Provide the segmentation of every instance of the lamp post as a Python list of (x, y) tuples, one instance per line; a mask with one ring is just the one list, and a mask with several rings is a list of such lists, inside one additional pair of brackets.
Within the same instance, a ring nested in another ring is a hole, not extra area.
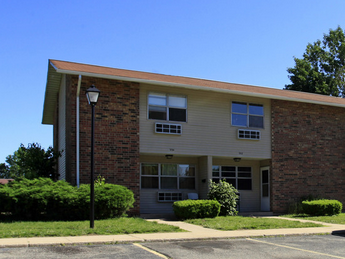
[(86, 94), (88, 101), (88, 103), (91, 105), (92, 111), (91, 134), (91, 164), (90, 193), (90, 228), (94, 228), (94, 119), (94, 112), (95, 106), (97, 103), (100, 92), (93, 84), (89, 89), (86, 90)]

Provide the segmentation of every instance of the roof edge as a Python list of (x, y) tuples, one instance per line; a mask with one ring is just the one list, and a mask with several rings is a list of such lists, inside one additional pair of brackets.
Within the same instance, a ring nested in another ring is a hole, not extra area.
[[(132, 77), (128, 77), (111, 75), (84, 72), (76, 71), (61, 69), (54, 67), (57, 73), (65, 74), (78, 75), (110, 79), (124, 81), (128, 81), (149, 84), (169, 86), (200, 90), (217, 92), (248, 96), (255, 97), (265, 98), (279, 100), (300, 102), (339, 107), (345, 107), (345, 103), (343, 104), (329, 102), (323, 101), (312, 100), (304, 98), (298, 98), (294, 97), (282, 96), (271, 94), (265, 94), (261, 93), (236, 90), (218, 88), (214, 88), (189, 84), (184, 84), (153, 80), (141, 79)], [(262, 88), (275, 90), (286, 91), (282, 89), (279, 89), (267, 87), (247, 85), (253, 87), (258, 88)], [(315, 93), (302, 92), (291, 90), (286, 90), (287, 91), (291, 91), (299, 94), (301, 93), (311, 95), (315, 95)], [(227, 83), (225, 82), (208, 80), (214, 82)], [(241, 85), (243, 84), (229, 83), (235, 85)], [(334, 98), (342, 98), (340, 97), (334, 97), (328, 96)]]

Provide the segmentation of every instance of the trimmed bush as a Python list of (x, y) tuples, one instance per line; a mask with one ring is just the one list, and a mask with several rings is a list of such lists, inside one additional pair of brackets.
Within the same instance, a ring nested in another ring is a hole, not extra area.
[[(0, 186), (0, 200), (1, 198), (0, 212), (10, 212), (13, 219), (28, 220), (85, 220), (89, 219), (90, 213), (90, 185), (81, 185), (80, 188), (75, 187), (64, 181), (59, 181), (55, 182), (48, 178), (38, 178), (33, 180), (21, 179), (12, 182), (4, 186)], [(128, 209), (133, 207), (134, 199), (134, 195), (132, 191), (122, 186), (110, 184), (95, 185), (95, 219), (102, 219), (122, 216)]]
[(336, 200), (331, 200), (321, 199), (323, 200), (304, 201), (302, 202), (303, 210), (304, 213), (315, 216), (334, 215), (340, 214), (342, 210), (342, 203)]
[(303, 196), (297, 201), (291, 202), (289, 205), (288, 210), (288, 214), (303, 214), (303, 207), (302, 202), (305, 201), (319, 200), (323, 198), (322, 197), (309, 194), (310, 195), (304, 196)]
[(102, 185), (95, 186), (95, 218), (98, 219), (106, 219), (104, 218), (123, 216), (129, 209), (133, 207), (134, 199), (133, 192), (129, 190), (125, 187), (120, 185), (108, 184), (104, 184)]
[(184, 219), (205, 218), (211, 218), (215, 217), (219, 215), (221, 205), (217, 201), (213, 200), (185, 200), (181, 201), (178, 201), (173, 203), (173, 209), (176, 217), (180, 219)]
[(218, 183), (212, 182), (212, 180), (211, 179), (209, 183), (210, 187), (208, 194), (208, 198), (211, 200), (217, 200), (221, 205), (220, 215), (223, 216), (228, 216), (237, 215), (237, 210), (238, 191), (230, 184), (224, 180), (222, 180)]

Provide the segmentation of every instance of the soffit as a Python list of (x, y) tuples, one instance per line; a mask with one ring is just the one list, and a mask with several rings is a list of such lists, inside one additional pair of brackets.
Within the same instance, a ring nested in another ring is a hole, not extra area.
[(48, 124), (52, 125), (54, 122), (55, 107), (56, 107), (58, 99), (57, 97), (59, 92), (59, 90), (61, 83), (62, 74), (58, 73), (51, 63), (49, 61), (48, 68), (47, 81), (45, 94), (44, 105), (43, 111), (42, 124)]

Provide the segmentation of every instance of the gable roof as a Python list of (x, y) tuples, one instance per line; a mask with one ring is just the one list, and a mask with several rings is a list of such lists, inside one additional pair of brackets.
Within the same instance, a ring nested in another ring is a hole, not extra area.
[(177, 76), (128, 70), (92, 65), (70, 62), (55, 60), (49, 60), (47, 81), (44, 106), (42, 124), (53, 124), (53, 119), (54, 109), (56, 105), (56, 96), (59, 90), (61, 78), (62, 74), (66, 74), (105, 78), (117, 80), (128, 81), (167, 86), (180, 87), (201, 90), (221, 92), (272, 99), (312, 103), (332, 106), (345, 107), (345, 98), (327, 96), (323, 95), (289, 90), (284, 90), (272, 88), (230, 83), (210, 80)]

